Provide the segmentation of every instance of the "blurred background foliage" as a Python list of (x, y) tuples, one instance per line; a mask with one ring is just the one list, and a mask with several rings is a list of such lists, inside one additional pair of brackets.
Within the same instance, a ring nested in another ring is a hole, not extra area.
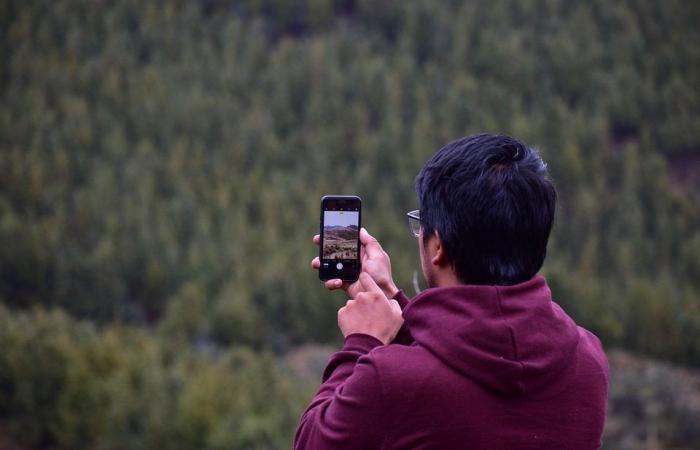
[[(325, 193), (356, 193), (364, 198), (364, 224), (390, 252), (397, 282), (411, 294), (413, 273), (420, 269), (413, 239), (405, 229), (404, 212), (416, 207), (412, 181), (425, 160), (444, 144), (467, 133), (490, 132), (511, 133), (539, 149), (548, 162), (559, 193), (558, 212), (544, 270), (556, 298), (576, 320), (600, 336), (605, 345), (697, 368), (700, 364), (700, 15), (698, 2), (645, 0), (570, 2), (559, 0), (423, 1), (319, 0), (204, 0), (194, 1), (8, 0), (0, 3), (0, 300), (0, 433), (11, 443), (29, 448), (289, 448), (296, 421), (319, 378), (318, 356), (290, 363), (309, 344), (338, 344), (335, 314), (343, 295), (325, 292), (308, 264), (317, 251), (309, 239), (317, 231), (319, 199)], [(698, 403), (672, 400), (686, 396), (668, 376), (639, 378), (625, 368), (613, 373), (612, 429), (606, 448), (642, 448), (637, 444), (697, 448)], [(636, 385), (646, 385), (686, 420), (670, 421), (654, 439), (634, 428), (647, 416), (624, 413)]]

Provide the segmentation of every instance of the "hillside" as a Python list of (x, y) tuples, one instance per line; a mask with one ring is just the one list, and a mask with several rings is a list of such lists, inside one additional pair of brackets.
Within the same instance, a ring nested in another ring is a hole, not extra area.
[[(217, 448), (285, 448), (310, 386), (295, 391), (283, 374), (285, 354), (303, 345), (337, 345), (336, 311), (344, 295), (327, 293), (307, 263), (319, 252), (310, 239), (318, 230), (319, 198), (326, 193), (355, 193), (363, 198), (362, 223), (388, 250), (398, 285), (411, 293), (413, 274), (421, 271), (414, 238), (406, 230), (405, 213), (417, 207), (412, 181), (424, 162), (443, 144), (468, 133), (493, 132), (513, 134), (539, 150), (547, 162), (558, 192), (557, 214), (543, 271), (558, 302), (580, 323), (598, 335), (606, 346), (672, 364), (700, 368), (700, 208), (696, 189), (700, 180), (700, 2), (643, 0), (572, 2), (561, 0), (394, 1), (348, 0), (150, 0), (9, 0), (0, 3), (0, 309), (6, 333), (0, 370), (0, 432), (26, 448), (95, 448), (90, 443), (109, 442), (104, 448)], [(659, 439), (678, 448), (689, 448), (697, 435), (672, 413), (673, 426), (658, 429)], [(647, 401), (644, 389), (620, 394), (622, 417), (633, 416)], [(634, 428), (618, 448), (633, 448), (647, 431)], [(627, 371), (630, 385), (647, 382), (645, 369)], [(218, 396), (213, 387), (223, 385), (234, 372), (232, 391)], [(650, 385), (667, 386), (660, 396), (674, 395), (662, 377), (650, 376)], [(621, 418), (608, 432), (616, 436), (626, 427)], [(178, 423), (164, 423), (169, 411), (178, 411)], [(276, 395), (282, 406), (273, 410), (265, 400)], [(55, 423), (40, 411), (49, 403)]]

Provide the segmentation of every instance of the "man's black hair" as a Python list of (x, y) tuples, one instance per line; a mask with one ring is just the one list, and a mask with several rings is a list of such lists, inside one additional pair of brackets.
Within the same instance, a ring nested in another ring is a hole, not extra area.
[(424, 242), (437, 231), (448, 258), (454, 266), (458, 279), (467, 284), (513, 285), (531, 279), (542, 266), (546, 253), (546, 247), (554, 217), (556, 192), (547, 172), (546, 165), (537, 152), (514, 138), (502, 135), (481, 134), (462, 138), (444, 146), (426, 163), (416, 178), (416, 184)]

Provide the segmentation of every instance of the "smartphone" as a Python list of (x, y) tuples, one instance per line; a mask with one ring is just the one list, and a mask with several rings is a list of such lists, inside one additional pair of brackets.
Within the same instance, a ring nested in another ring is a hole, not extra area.
[(320, 258), (319, 276), (320, 280), (340, 279), (344, 281), (357, 281), (361, 269), (360, 258), (360, 247), (359, 232), (361, 225), (361, 200), (358, 196), (336, 195), (327, 195), (322, 197), (321, 202), (320, 229)]

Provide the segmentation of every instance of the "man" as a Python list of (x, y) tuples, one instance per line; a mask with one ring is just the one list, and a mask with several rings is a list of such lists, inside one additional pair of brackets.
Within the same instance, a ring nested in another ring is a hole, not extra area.
[[(454, 141), (437, 152), (415, 178), (420, 209), (409, 214), (409, 222), (417, 239), (422, 269), (429, 288), (409, 301), (392, 280), (390, 261), (378, 242), (363, 229), (361, 233), (363, 270), (358, 281), (346, 286), (336, 279), (325, 283), (329, 289), (344, 288), (351, 298), (338, 312), (338, 324), (345, 338), (343, 349), (332, 356), (324, 372), (321, 388), (302, 417), (295, 438), (295, 449), (492, 449), (599, 449), (607, 400), (608, 364), (599, 340), (568, 317), (553, 300), (545, 279), (537, 274), (543, 263), (555, 209), (555, 191), (540, 155), (520, 142), (508, 136), (478, 135)], [(318, 258), (311, 265), (318, 268)]]

